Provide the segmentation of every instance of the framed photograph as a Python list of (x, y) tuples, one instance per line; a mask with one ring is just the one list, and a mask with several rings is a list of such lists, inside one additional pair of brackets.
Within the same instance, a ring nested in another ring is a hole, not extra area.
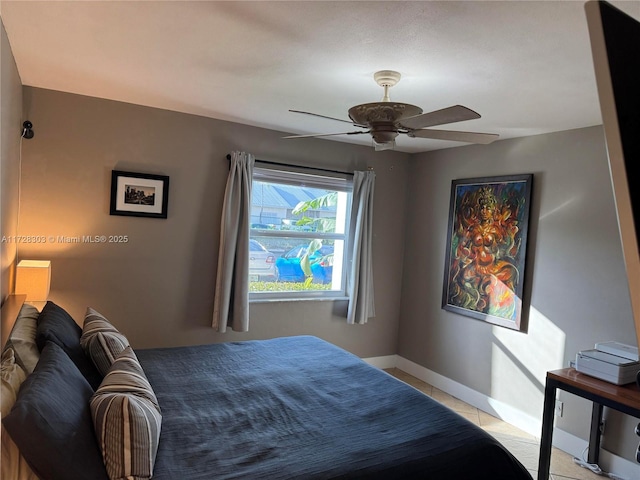
[(523, 283), (524, 279), (531, 190), (533, 177), (532, 173), (508, 176), (476, 178), (452, 181), (448, 226), (442, 307), (446, 310), (494, 324), (521, 331)]
[(167, 218), (169, 180), (168, 176), (112, 170), (110, 214), (115, 215), (160, 218)]

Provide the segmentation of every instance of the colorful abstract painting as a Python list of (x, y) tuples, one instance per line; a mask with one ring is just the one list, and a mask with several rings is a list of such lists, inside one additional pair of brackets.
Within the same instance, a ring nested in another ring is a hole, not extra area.
[(452, 182), (442, 307), (446, 310), (517, 330), (521, 329), (523, 304), (522, 300), (531, 191), (533, 174), (456, 180)]

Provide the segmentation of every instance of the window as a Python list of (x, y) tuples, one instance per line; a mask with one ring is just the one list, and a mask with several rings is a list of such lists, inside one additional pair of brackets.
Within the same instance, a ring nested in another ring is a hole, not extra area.
[(255, 167), (253, 175), (251, 214), (249, 284), (252, 299), (284, 298), (346, 297), (346, 270), (347, 260), (346, 247), (348, 215), (351, 204), (351, 179), (267, 168)]

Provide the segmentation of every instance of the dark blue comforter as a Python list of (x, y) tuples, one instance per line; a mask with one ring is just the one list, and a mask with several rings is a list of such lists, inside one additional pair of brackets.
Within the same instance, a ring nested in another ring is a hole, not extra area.
[(154, 471), (154, 480), (272, 479), (319, 479), (342, 478), (392, 479), (451, 479), (531, 480), (530, 476), (521, 464), (493, 438), (467, 420), (418, 391), (339, 348), (315, 337), (300, 336), (261, 341), (250, 341), (175, 348), (140, 350), (136, 352), (160, 403), (163, 416), (160, 443)]

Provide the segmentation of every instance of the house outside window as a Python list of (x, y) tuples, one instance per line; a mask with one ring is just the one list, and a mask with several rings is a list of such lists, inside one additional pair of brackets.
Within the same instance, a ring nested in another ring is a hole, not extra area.
[(254, 167), (252, 191), (249, 276), (250, 300), (322, 298), (338, 298), (346, 296), (346, 269), (348, 262), (346, 248), (352, 185), (351, 178), (346, 176), (336, 177), (278, 169)]

